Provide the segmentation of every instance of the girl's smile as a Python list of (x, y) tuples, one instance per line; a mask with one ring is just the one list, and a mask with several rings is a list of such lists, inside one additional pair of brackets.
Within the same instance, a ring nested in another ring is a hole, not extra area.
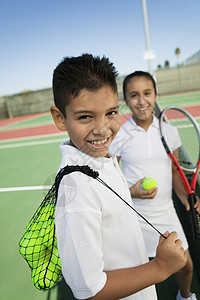
[(152, 114), (156, 100), (156, 94), (151, 80), (142, 76), (140, 77), (134, 77), (129, 80), (127, 84), (126, 91), (126, 93), (127, 103), (131, 110), (133, 114), (133, 118), (137, 124), (146, 130), (151, 123), (152, 121)]

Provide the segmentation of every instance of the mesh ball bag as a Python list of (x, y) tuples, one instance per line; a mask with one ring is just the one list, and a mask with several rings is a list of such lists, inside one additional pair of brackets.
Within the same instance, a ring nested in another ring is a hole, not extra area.
[(75, 171), (79, 171), (88, 175), (94, 178), (98, 177), (98, 173), (94, 171), (87, 166), (67, 166), (60, 170), (55, 179), (55, 181), (26, 227), (25, 232), (19, 242), (19, 251), (28, 264), (31, 270), (31, 275), (32, 281), (35, 287), (40, 290), (48, 290), (55, 286), (62, 276), (61, 262), (59, 257), (55, 227), (55, 210), (57, 198), (58, 187), (63, 176)]

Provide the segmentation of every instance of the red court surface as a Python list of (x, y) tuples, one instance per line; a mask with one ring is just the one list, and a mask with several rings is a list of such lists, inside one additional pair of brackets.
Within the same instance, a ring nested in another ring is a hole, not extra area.
[[(0, 140), (5, 140), (12, 139), (29, 137), (47, 135), (53, 134), (57, 134), (61, 133), (56, 127), (54, 124), (46, 124), (48, 125), (35, 126), (24, 128), (7, 130), (3, 131), (0, 131)], [(36, 114), (23, 116), (15, 117), (11, 119), (6, 119), (0, 120), (0, 127), (16, 123), (30, 119), (31, 119), (40, 115), (47, 114), (45, 113), (39, 113), (41, 114)], [(190, 113), (195, 117), (200, 116), (200, 105), (193, 105), (195, 106), (191, 106), (183, 107)], [(120, 116), (121, 120), (121, 124), (122, 124), (132, 115), (129, 113)]]
[[(200, 105), (193, 105), (195, 106), (183, 107), (186, 111), (187, 111), (194, 117), (200, 117)], [(179, 118), (179, 112), (175, 111), (171, 111), (167, 112), (167, 115), (168, 119), (175, 119)]]
[[(0, 140), (4, 140), (29, 137), (47, 135), (53, 134), (57, 134), (61, 133), (54, 124), (48, 124), (46, 125), (38, 126), (34, 126), (25, 128), (15, 129), (10, 130), (0, 131)], [(10, 119), (0, 120), (0, 127), (3, 126), (9, 125), (14, 123), (27, 120), (36, 116), (38, 115), (30, 115), (28, 116), (22, 116)], [(129, 118), (131, 114), (125, 114), (120, 116), (121, 118), (121, 122), (122, 124)]]

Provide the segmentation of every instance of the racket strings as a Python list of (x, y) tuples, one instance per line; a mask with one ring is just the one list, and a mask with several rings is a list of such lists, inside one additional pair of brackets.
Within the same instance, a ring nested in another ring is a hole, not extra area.
[[(186, 172), (192, 172), (195, 168), (197, 164), (199, 157), (199, 137), (197, 131), (193, 122), (187, 115), (180, 111), (171, 109), (166, 111), (164, 115), (166, 119), (168, 124), (170, 124), (174, 126), (178, 132), (181, 140), (182, 145), (179, 150), (178, 159), (179, 165), (180, 163), (181, 168), (185, 169)], [(172, 136), (170, 136), (167, 126), (163, 126), (163, 134), (169, 147), (171, 147), (170, 151), (173, 151), (173, 144), (174, 142)]]

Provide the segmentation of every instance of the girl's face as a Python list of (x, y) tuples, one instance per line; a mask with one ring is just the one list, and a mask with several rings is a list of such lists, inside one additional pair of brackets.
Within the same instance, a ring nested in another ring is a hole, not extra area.
[(58, 109), (54, 107), (51, 109), (54, 120), (57, 126), (60, 130), (67, 130), (70, 137), (71, 144), (90, 156), (99, 157), (107, 156), (108, 150), (111, 143), (118, 131), (120, 126), (119, 108), (118, 101), (118, 96), (109, 86), (105, 86), (96, 91), (91, 91), (84, 89), (80, 92), (78, 96), (72, 99), (66, 107), (66, 117), (65, 119)]
[(133, 118), (136, 123), (143, 128), (146, 129), (148, 128), (152, 121), (152, 113), (155, 105), (156, 99), (156, 95), (153, 84), (151, 80), (145, 77), (141, 76), (142, 77), (134, 77), (129, 80), (126, 87), (126, 98), (127, 104), (130, 108), (133, 114)]

